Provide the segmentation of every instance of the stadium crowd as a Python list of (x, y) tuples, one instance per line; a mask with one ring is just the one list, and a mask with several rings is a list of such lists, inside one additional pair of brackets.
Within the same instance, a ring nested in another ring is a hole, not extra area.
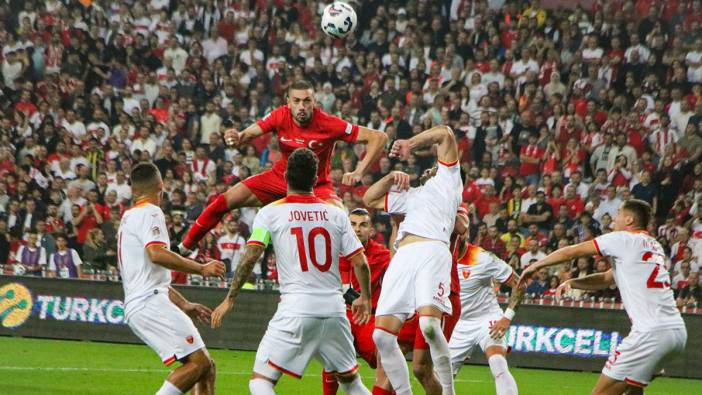
[[(438, 124), (449, 124), (459, 137), (465, 181), (463, 196), (471, 215), (471, 242), (495, 253), (519, 271), (559, 247), (590, 239), (607, 231), (621, 202), (634, 196), (651, 203), (656, 217), (648, 226), (669, 252), (672, 283), (680, 304), (696, 305), (702, 296), (698, 274), (702, 256), (702, 0), (591, 1), (588, 8), (543, 9), (537, 1), (464, 0), (352, 2), (360, 25), (347, 40), (332, 40), (318, 29), (324, 1), (149, 0), (135, 1), (9, 0), (1, 3), (0, 154), (0, 262), (5, 272), (64, 277), (116, 272), (116, 230), (122, 213), (132, 204), (128, 176), (131, 166), (140, 161), (153, 161), (162, 171), (167, 198), (164, 208), (174, 249), (206, 204), (236, 182), (270, 167), (281, 156), (274, 136), (265, 135), (245, 147), (226, 147), (221, 134), (229, 127), (241, 130), (283, 103), (287, 85), (299, 78), (314, 82), (319, 107), (346, 120), (386, 132), (391, 143)], [(357, 208), (368, 186), (394, 169), (407, 172), (413, 181), (435, 160), (431, 151), (421, 152), (403, 164), (384, 156), (355, 188), (341, 185), (341, 179), (364, 153), (364, 147), (338, 143), (330, 175), (347, 209)], [(230, 272), (239, 260), (256, 208), (235, 209), (217, 230), (207, 235), (196, 254), (199, 259), (218, 258), (227, 262)], [(555, 271), (542, 270), (528, 288), (530, 295), (551, 295), (562, 280), (608, 270), (607, 260), (581, 259)], [(390, 232), (390, 217), (380, 210), (374, 214), (377, 241), (386, 242)], [(256, 272), (258, 279), (276, 280), (275, 257), (269, 251)], [(573, 290), (570, 297), (618, 298), (616, 288), (589, 295)]]

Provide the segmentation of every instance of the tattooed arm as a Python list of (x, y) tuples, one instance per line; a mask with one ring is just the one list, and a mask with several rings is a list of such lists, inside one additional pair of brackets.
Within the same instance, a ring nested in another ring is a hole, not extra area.
[(519, 287), (519, 276), (513, 271), (509, 279), (505, 284), (509, 285), (512, 289), (512, 291), (508, 302), (508, 306), (502, 318), (496, 322), (490, 329), (490, 334), (495, 340), (505, 335), (508, 328), (514, 316), (516, 310), (523, 300), (525, 292), (525, 287)]
[(264, 252), (264, 247), (254, 244), (248, 244), (245, 251), (244, 255), (240, 261), (232, 280), (231, 286), (225, 300), (216, 308), (212, 314), (211, 322), (211, 326), (214, 330), (220, 326), (223, 318), (234, 306), (237, 295), (251, 273), (255, 264)]

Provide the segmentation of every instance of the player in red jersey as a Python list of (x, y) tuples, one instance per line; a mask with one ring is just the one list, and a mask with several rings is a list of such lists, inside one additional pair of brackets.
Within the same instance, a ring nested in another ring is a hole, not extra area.
[(358, 182), (382, 152), (387, 141), (387, 136), (383, 132), (352, 124), (317, 108), (313, 87), (309, 82), (302, 80), (293, 83), (288, 90), (288, 104), (276, 109), (241, 132), (232, 129), (225, 131), (225, 141), (230, 145), (236, 146), (247, 143), (265, 133), (276, 132), (283, 159), (276, 162), (271, 169), (248, 178), (232, 187), (209, 204), (193, 224), (179, 247), (182, 254), (187, 254), (195, 248), (204, 235), (218, 223), (224, 215), (232, 209), (242, 207), (263, 206), (286, 196), (287, 186), (284, 176), (288, 155), (298, 148), (305, 147), (310, 149), (319, 157), (319, 165), (314, 193), (318, 198), (343, 208), (340, 199), (335, 193), (329, 177), (331, 158), (336, 141), (367, 143), (367, 153), (358, 163), (355, 171), (344, 174), (342, 184), (352, 186)]

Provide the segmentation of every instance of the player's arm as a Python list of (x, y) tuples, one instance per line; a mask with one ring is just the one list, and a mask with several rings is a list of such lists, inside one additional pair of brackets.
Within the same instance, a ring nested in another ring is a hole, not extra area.
[(521, 304), (524, 298), (526, 287), (519, 287), (519, 275), (513, 270), (511, 276), (505, 284), (511, 287), (512, 291), (508, 301), (508, 305), (504, 312), (503, 317), (494, 324), (490, 329), (490, 336), (496, 339), (504, 336), (516, 313), (516, 311)]
[(211, 309), (201, 304), (196, 303), (192, 303), (185, 298), (182, 294), (172, 287), (169, 287), (169, 291), (168, 296), (171, 302), (193, 319), (196, 319), (206, 325), (210, 324)]
[(228, 145), (235, 146), (245, 144), (262, 135), (265, 133), (258, 123), (255, 122), (244, 130), (240, 132), (235, 129), (229, 129), (225, 130), (224, 135), (225, 141)]
[(556, 299), (559, 301), (563, 294), (567, 292), (571, 289), (577, 289), (589, 291), (595, 291), (608, 288), (615, 283), (614, 276), (611, 269), (606, 272), (593, 274), (581, 278), (568, 280), (559, 285), (556, 291)]
[[(234, 307), (236, 297), (250, 275), (256, 262), (257, 262), (265, 250), (265, 246), (252, 243), (250, 240), (234, 274), (228, 294), (218, 307), (212, 312), (211, 326), (214, 330), (221, 325), (223, 317)], [(252, 239), (255, 235), (256, 231), (255, 229)]]
[(583, 257), (587, 257), (600, 254), (599, 253), (593, 241), (586, 241), (575, 245), (562, 248), (550, 254), (544, 259), (529, 266), (523, 271), (519, 284), (520, 287), (525, 286), (527, 280), (533, 276), (533, 274), (542, 268), (557, 265), (567, 261)]
[(368, 208), (381, 209), (385, 209), (385, 197), (393, 186), (395, 186), (400, 190), (405, 190), (409, 188), (409, 175), (399, 171), (392, 171), (368, 188), (363, 197), (363, 203)]
[(370, 270), (365, 253), (359, 252), (350, 259), (354, 270), (354, 273), (359, 284), (361, 292), (361, 296), (352, 303), (352, 312), (354, 321), (359, 325), (367, 323), (370, 318), (370, 303), (371, 297)]
[(352, 172), (344, 174), (341, 182), (345, 185), (354, 185), (361, 180), (362, 176), (367, 172), (370, 167), (381, 155), (387, 143), (388, 138), (385, 133), (374, 129), (358, 126), (358, 134), (355, 142), (366, 144), (366, 155), (357, 164), (356, 169)]
[(162, 244), (152, 244), (146, 246), (146, 251), (149, 258), (153, 263), (171, 270), (194, 274), (199, 274), (205, 276), (222, 276), (225, 272), (225, 265), (219, 261), (213, 260), (204, 265), (190, 259), (181, 256), (169, 250)]
[(398, 157), (402, 160), (407, 160), (410, 154), (416, 150), (435, 145), (438, 145), (437, 154), (438, 160), (445, 163), (455, 163), (458, 159), (458, 146), (453, 132), (451, 128), (445, 125), (439, 125), (424, 131), (414, 136), (408, 140), (396, 140), (391, 149), (390, 157)]

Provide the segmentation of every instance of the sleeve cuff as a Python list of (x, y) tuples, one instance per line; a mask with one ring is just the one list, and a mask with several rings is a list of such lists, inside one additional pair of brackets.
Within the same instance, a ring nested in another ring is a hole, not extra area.
[(162, 247), (166, 247), (167, 245), (168, 244), (162, 241), (150, 241), (152, 242), (148, 242), (145, 246), (145, 248), (149, 248), (148, 247), (153, 245)]
[(596, 239), (593, 239), (593, 243), (596, 249), (598, 255), (603, 256), (603, 255), (598, 244)]
[(388, 205), (389, 193), (386, 193), (384, 197), (384, 211), (386, 212), (390, 211), (388, 209)]
[(364, 252), (364, 248), (362, 247), (361, 247), (356, 250), (345, 256), (343, 258), (349, 260), (360, 253)]

